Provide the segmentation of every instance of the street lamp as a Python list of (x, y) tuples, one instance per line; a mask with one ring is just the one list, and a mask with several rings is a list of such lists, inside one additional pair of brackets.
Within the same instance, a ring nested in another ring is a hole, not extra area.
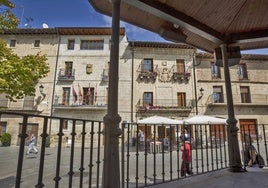
[(204, 89), (202, 88), (201, 87), (200, 92), (201, 96), (205, 95), (204, 94)]
[(45, 99), (46, 95), (47, 94), (43, 93), (44, 87), (42, 84), (39, 86), (39, 91), (43, 97), (41, 101), (43, 101)]
[(39, 86), (39, 90), (42, 95), (44, 87), (42, 84)]

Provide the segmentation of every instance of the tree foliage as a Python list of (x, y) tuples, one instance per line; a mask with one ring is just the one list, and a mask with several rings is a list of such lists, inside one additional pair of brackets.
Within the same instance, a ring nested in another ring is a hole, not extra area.
[[(20, 57), (14, 53), (11, 49), (7, 47), (6, 42), (0, 39), (0, 94), (5, 94), (7, 98), (13, 101), (23, 98), (26, 95), (35, 96), (35, 87), (40, 79), (46, 77), (49, 71), (49, 67), (45, 60), (47, 60), (46, 55), (41, 55), (41, 53), (37, 53), (36, 55), (29, 55), (22, 57)], [(15, 15), (9, 10), (15, 6), (8, 0), (0, 0), (0, 33), (7, 29), (15, 29), (19, 22)], [(7, 8), (2, 8), (4, 6)]]
[(0, 0), (0, 33), (3, 32), (4, 29), (14, 29), (18, 27), (19, 21), (17, 17), (12, 13), (11, 9), (15, 7), (15, 5), (11, 2), (8, 0)]
[(46, 62), (47, 59), (46, 56), (39, 53), (35, 55), (28, 55), (20, 58), (18, 55), (14, 54), (11, 49), (7, 48), (6, 43), (0, 40), (0, 93), (5, 94), (7, 98), (11, 100), (20, 99), (27, 95), (31, 96), (35, 95), (35, 86), (40, 79), (46, 77), (49, 71), (49, 67)]

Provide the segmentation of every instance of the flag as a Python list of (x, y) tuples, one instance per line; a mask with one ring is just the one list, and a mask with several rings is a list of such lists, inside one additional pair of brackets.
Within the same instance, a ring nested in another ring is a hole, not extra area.
[(74, 88), (74, 86), (72, 86), (72, 90), (73, 100), (75, 104), (77, 100), (77, 94)]
[(78, 94), (79, 104), (82, 104), (83, 100), (83, 97), (80, 85), (78, 82)]

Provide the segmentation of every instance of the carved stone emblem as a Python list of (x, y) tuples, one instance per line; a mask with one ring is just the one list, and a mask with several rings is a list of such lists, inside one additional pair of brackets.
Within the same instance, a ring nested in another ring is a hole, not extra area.
[(160, 69), (159, 76), (159, 81), (164, 82), (169, 82), (171, 79), (171, 73), (170, 69), (169, 69), (165, 67), (164, 68), (163, 67), (161, 71)]

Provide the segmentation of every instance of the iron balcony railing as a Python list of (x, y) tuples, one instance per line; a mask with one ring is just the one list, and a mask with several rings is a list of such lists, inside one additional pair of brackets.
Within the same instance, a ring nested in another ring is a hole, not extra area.
[(69, 97), (55, 96), (54, 101), (53, 107), (58, 108), (71, 108), (69, 107), (75, 108), (79, 107), (81, 108), (90, 107), (107, 108), (107, 96), (94, 96), (89, 98), (81, 96), (74, 97), (72, 96)]
[[(6, 169), (1, 168), (1, 174), (0, 183), (4, 188), (14, 184), (16, 188), (25, 187), (102, 187), (102, 176), (104, 153), (104, 141), (105, 139), (103, 134), (104, 126), (103, 122), (79, 119), (45, 116), (20, 113), (15, 113), (0, 111), (1, 122), (7, 122), (7, 127), (11, 126), (17, 126), (17, 131), (12, 139), (15, 139), (18, 135), (18, 147), (4, 147), (0, 149), (1, 159), (9, 167)], [(187, 129), (190, 136), (191, 149), (191, 163), (190, 167), (194, 175), (198, 175), (226, 168), (228, 168), (229, 161), (228, 156), (228, 148), (227, 129), (226, 125), (210, 125), (204, 124), (184, 125), (152, 124), (148, 125), (133, 123), (121, 123), (122, 134), (120, 137), (120, 143), (121, 187), (145, 187), (153, 185), (188, 178), (184, 175), (181, 175), (182, 165), (182, 154), (181, 147), (184, 143), (184, 130)], [(268, 124), (255, 124), (242, 127), (238, 135), (242, 155), (244, 146), (243, 137), (246, 134), (250, 135), (252, 140), (251, 144), (255, 147), (257, 152), (263, 156), (266, 167), (268, 162), (267, 146), (268, 130)], [(26, 144), (29, 137), (29, 130), (34, 123), (38, 125), (37, 141), (38, 154), (25, 155), (27, 147)], [(144, 140), (139, 140), (139, 130), (142, 130), (144, 134)], [(66, 119), (69, 122), (67, 130), (65, 126)], [(14, 125), (15, 119), (18, 124)], [(9, 132), (9, 128), (5, 131)]]
[[(233, 101), (234, 105), (239, 105), (243, 106), (243, 105), (247, 106), (262, 105), (268, 105), (268, 95), (266, 94), (252, 94), (245, 97), (238, 94), (233, 94), (232, 97), (233, 97)], [(217, 95), (210, 94), (207, 100), (207, 105), (213, 105), (222, 104), (226, 104), (226, 100), (223, 99), (226, 99), (226, 95), (221, 94), (216, 96)]]
[(65, 69), (60, 69), (59, 72), (58, 76), (58, 80), (63, 81), (74, 81), (75, 79), (75, 69), (71, 69), (73, 70), (68, 71)]
[(150, 102), (146, 101), (142, 99), (139, 99), (138, 104), (137, 102), (136, 108), (138, 112), (151, 111), (159, 111), (166, 110), (164, 111), (179, 110), (184, 110), (188, 111), (192, 109), (193, 105), (193, 100), (191, 100), (181, 101), (179, 104), (178, 100), (172, 99), (155, 99)]
[(39, 101), (33, 97), (32, 99), (17, 99), (17, 100), (13, 102), (7, 99), (4, 99), (0, 100), (0, 107), (8, 110), (15, 111), (23, 111), (21, 110), (28, 111), (36, 111), (38, 106), (37, 104)]
[(182, 72), (184, 73), (178, 72), (173, 72), (172, 78), (174, 79), (172, 80), (182, 80), (180, 81), (185, 80), (187, 80), (187, 82), (190, 78), (191, 74), (190, 72)]

